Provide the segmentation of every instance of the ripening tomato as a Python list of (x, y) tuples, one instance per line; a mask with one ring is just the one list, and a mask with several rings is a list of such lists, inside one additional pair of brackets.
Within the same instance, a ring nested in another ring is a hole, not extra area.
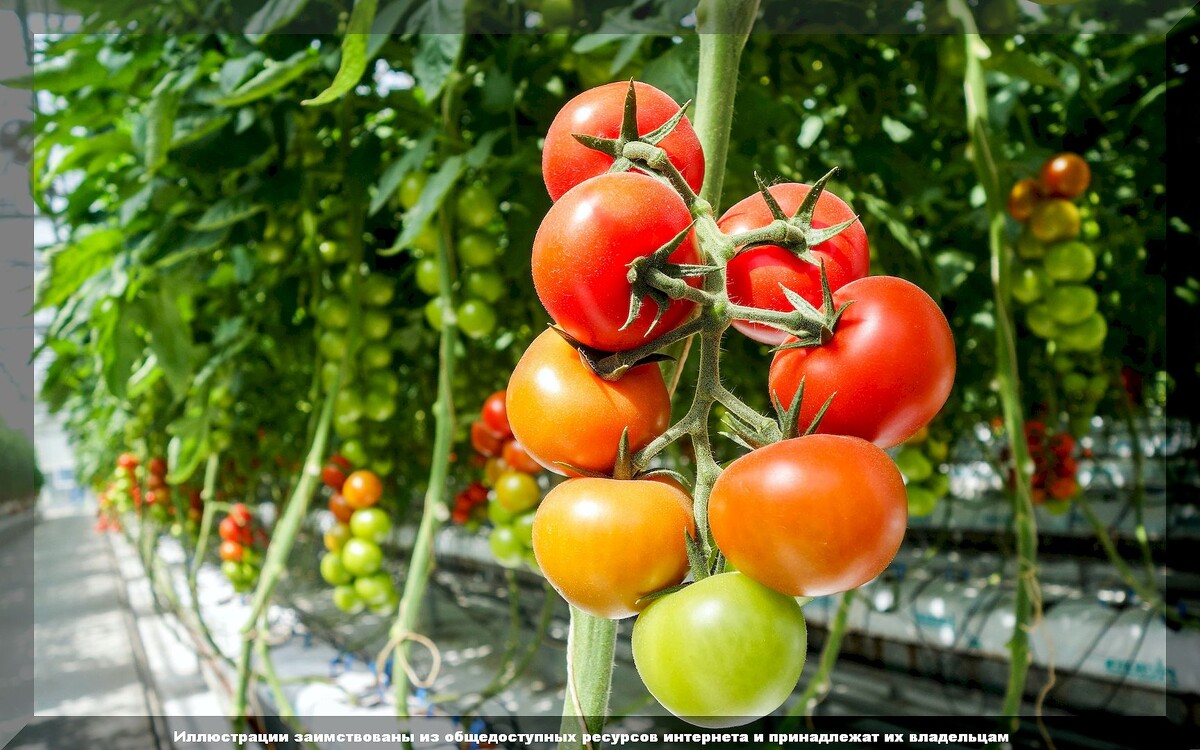
[(479, 454), (489, 458), (500, 455), (503, 445), (504, 437), (496, 432), (482, 420), (477, 420), (471, 424), (470, 435), (472, 446)]
[(708, 577), (651, 602), (634, 624), (632, 639), (633, 660), (643, 683), (660, 704), (677, 716), (703, 727), (725, 727), (743, 724), (771, 713), (793, 693), (806, 660), (807, 640), (805, 620), (797, 600), (776, 592), (735, 571)]
[(628, 428), (630, 450), (637, 452), (669, 427), (670, 399), (660, 370), (656, 364), (643, 365), (632, 369), (616, 382), (605, 381), (591, 371), (572, 347), (554, 331), (546, 330), (534, 341), (522, 356), (510, 379), (506, 393), (507, 414), (514, 435), (528, 454), (550, 471), (566, 475), (574, 474), (556, 462), (564, 462), (581, 469), (604, 473), (611, 472), (615, 464), (622, 432)]
[(505, 398), (505, 392), (501, 390), (493, 393), (486, 399), (481, 410), (481, 418), (493, 432), (504, 438), (510, 438), (512, 434), (507, 418)]
[(344, 496), (340, 493), (336, 493), (329, 499), (329, 509), (340, 522), (348, 524), (354, 512), (355, 508), (349, 505)]
[(950, 394), (956, 369), (954, 339), (945, 317), (934, 301), (916, 285), (896, 277), (874, 276), (851, 282), (833, 295), (835, 305), (853, 301), (843, 314), (829, 343), (817, 347), (782, 350), (775, 355), (769, 374), (769, 391), (785, 405), (790, 404), (803, 377), (805, 387), (800, 415), (802, 425), (808, 425), (830, 396), (836, 393), (821, 422), (818, 432), (861, 437), (887, 449), (905, 441), (933, 419)]
[(219, 556), (221, 560), (226, 561), (240, 562), (244, 554), (244, 547), (237, 542), (228, 540), (222, 542), (219, 548)]
[(1079, 236), (1081, 228), (1081, 218), (1078, 208), (1068, 200), (1056, 198), (1042, 202), (1034, 210), (1030, 219), (1029, 228), (1034, 237), (1046, 244), (1063, 240), (1072, 240)]
[(338, 466), (331, 463), (325, 465), (322, 469), (321, 476), (322, 482), (335, 492), (340, 492), (347, 476), (345, 472)]
[(1011, 189), (1008, 197), (1007, 208), (1009, 215), (1014, 219), (1021, 222), (1028, 221), (1034, 209), (1043, 198), (1042, 189), (1038, 181), (1030, 178), (1025, 178), (1016, 182)]
[(358, 470), (347, 477), (342, 489), (342, 494), (347, 504), (352, 508), (356, 510), (369, 507), (377, 503), (382, 496), (383, 490), (381, 481), (375, 473), (369, 470)]
[(252, 532), (248, 526), (238, 525), (234, 518), (228, 516), (219, 523), (219, 536), (222, 540), (234, 542), (241, 545), (249, 545), (252, 541)]
[(615, 619), (633, 616), (647, 604), (639, 598), (681, 582), (689, 571), (685, 535), (695, 535), (690, 498), (683, 492), (662, 482), (592, 478), (581, 478), (565, 481), (546, 494), (534, 517), (532, 542), (537, 561), (545, 577), (570, 604), (594, 616)]
[(1077, 198), (1085, 192), (1090, 184), (1091, 174), (1090, 168), (1083, 158), (1073, 153), (1062, 153), (1045, 162), (1040, 171), (1041, 184), (1047, 193), (1052, 196), (1070, 199)]
[(504, 444), (502, 455), (504, 462), (517, 471), (535, 475), (543, 471), (543, 467), (528, 454), (518, 441), (510, 440)]
[(240, 526), (244, 526), (250, 523), (252, 519), (252, 514), (248, 506), (243, 503), (237, 503), (230, 508), (229, 516)]
[(907, 499), (903, 479), (895, 464), (880, 448), (856, 437), (814, 434), (775, 443), (748, 453), (729, 465), (714, 484), (709, 501), (709, 520), (713, 538), (728, 560), (741, 572), (779, 592), (793, 596), (822, 596), (853, 589), (873, 579), (887, 567), (899, 548), (907, 525)]
[(331, 527), (323, 536), (324, 547), (331, 552), (339, 552), (345, 544), (353, 535), (348, 525), (344, 522), (340, 522)]
[[(869, 269), (869, 244), (862, 224), (856, 222), (834, 237), (810, 249), (812, 261), (802, 259), (789, 250), (778, 246), (765, 246), (741, 252), (727, 264), (727, 291), (732, 302), (762, 309), (789, 311), (793, 309), (781, 287), (792, 290), (817, 307), (821, 306), (820, 262), (824, 262), (830, 288), (835, 291), (847, 283), (865, 276)], [(755, 193), (731, 207), (720, 219), (719, 226), (727, 235), (768, 226), (773, 217), (761, 193)], [(853, 210), (838, 197), (824, 190), (816, 203), (812, 226), (819, 229), (856, 218)], [(769, 190), (785, 214), (790, 215), (796, 211), (812, 187), (795, 182), (771, 186)], [(770, 326), (735, 320), (732, 326), (752, 339), (773, 346), (781, 344), (788, 335)]]
[[(647, 299), (635, 321), (623, 330), (630, 308), (631, 286), (627, 278), (629, 262), (658, 250), (691, 224), (692, 218), (686, 204), (672, 188), (655, 178), (642, 173), (605, 174), (576, 186), (551, 207), (535, 235), (532, 254), (532, 272), (535, 289), (544, 307), (559, 326), (585, 345), (607, 351), (620, 351), (634, 348), (678, 326), (691, 312), (695, 304), (681, 299), (670, 303), (653, 331), (649, 328), (657, 313), (656, 305)], [(691, 234), (669, 258), (674, 263), (696, 264), (700, 259)]]
[(124, 453), (119, 456), (117, 463), (120, 468), (131, 469), (135, 468), (139, 465), (139, 461), (137, 457), (131, 453)]
[(166, 475), (167, 471), (167, 463), (165, 459), (161, 457), (154, 457), (148, 462), (147, 466), (149, 473), (153, 476), (162, 477)]
[(495, 484), (496, 502), (509, 512), (515, 514), (531, 509), (537, 505), (541, 495), (537, 482), (530, 474), (519, 471), (509, 470), (499, 476)]
[[(573, 98), (559, 111), (546, 134), (542, 162), (543, 177), (551, 199), (556, 201), (572, 188), (590, 178), (606, 173), (613, 163), (613, 159), (578, 142), (572, 135), (579, 134), (605, 138), (619, 137), (628, 87), (627, 82), (614, 82), (587, 90)], [(658, 143), (693, 191), (700, 192), (704, 177), (704, 157), (700, 143), (686, 115), (670, 134)], [(667, 122), (679, 111), (679, 106), (671, 97), (649, 84), (635, 82), (634, 87), (637, 110), (638, 135), (645, 135)]]

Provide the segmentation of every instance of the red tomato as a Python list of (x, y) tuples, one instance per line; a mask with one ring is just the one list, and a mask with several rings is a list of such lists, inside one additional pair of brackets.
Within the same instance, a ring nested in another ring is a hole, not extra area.
[(239, 525), (233, 517), (228, 516), (219, 523), (219, 535), (222, 540), (229, 542), (234, 542), (240, 545), (249, 545), (252, 541), (252, 533), (249, 526)]
[(1042, 188), (1037, 180), (1026, 178), (1018, 181), (1012, 187), (1008, 198), (1007, 207), (1008, 212), (1013, 219), (1022, 222), (1027, 221), (1042, 198)]
[(321, 473), (322, 482), (329, 487), (335, 492), (340, 492), (346, 479), (346, 473), (339, 467), (331, 463), (324, 466)]
[(527, 453), (518, 441), (510, 440), (503, 445), (502, 457), (506, 464), (517, 471), (535, 475), (543, 472), (543, 467)]
[[(835, 291), (847, 283), (865, 276), (869, 269), (869, 244), (861, 223), (855, 223), (833, 238), (810, 249), (815, 263), (803, 260), (790, 251), (778, 246), (765, 246), (745, 251), (734, 257), (727, 266), (727, 291), (732, 302), (762, 309), (789, 311), (793, 308), (786, 298), (781, 285), (799, 294), (817, 307), (821, 307), (820, 261), (824, 261), (830, 288)], [(720, 219), (719, 226), (724, 233), (734, 234), (766, 226), (774, 219), (761, 193), (755, 193), (731, 207)], [(840, 198), (825, 190), (818, 199), (813, 218), (814, 228), (823, 228), (856, 218), (854, 212)], [(786, 215), (792, 215), (811, 189), (810, 185), (787, 183), (770, 187), (769, 191)], [(756, 341), (774, 346), (783, 342), (788, 335), (772, 327), (734, 320), (733, 327)]]
[(244, 547), (240, 544), (234, 541), (226, 541), (222, 542), (219, 548), (219, 553), (220, 559), (227, 561), (240, 562), (244, 553)]
[[(678, 326), (691, 313), (694, 304), (680, 299), (671, 303), (652, 332), (649, 327), (657, 312), (655, 304), (647, 300), (633, 324), (621, 331), (630, 310), (631, 287), (627, 277), (629, 262), (660, 249), (691, 223), (692, 218), (682, 199), (667, 184), (645, 174), (626, 173), (603, 175), (578, 185), (551, 207), (535, 235), (532, 254), (532, 272), (535, 289), (546, 310), (559, 326), (585, 345), (607, 351), (620, 351), (634, 348)], [(699, 255), (691, 235), (669, 258), (673, 263), (699, 263)]]
[(252, 514), (248, 506), (243, 503), (238, 503), (233, 505), (229, 513), (229, 517), (233, 518), (238, 525), (244, 526), (250, 523), (252, 519)]
[(348, 504), (345, 498), (342, 494), (334, 494), (330, 499), (328, 508), (338, 520), (343, 523), (348, 523), (355, 509)]
[(345, 457), (338, 453), (335, 453), (330, 457), (329, 462), (341, 468), (345, 472), (350, 472), (353, 470), (353, 466)]
[(477, 420), (471, 424), (471, 442), (473, 447), (479, 454), (490, 458), (501, 454), (504, 437), (494, 431), (482, 420)]
[(835, 305), (854, 300), (841, 317), (831, 342), (818, 347), (783, 350), (776, 354), (769, 373), (769, 389), (784, 405), (790, 404), (803, 377), (805, 386), (800, 424), (807, 426), (831, 394), (837, 393), (818, 427), (821, 433), (858, 436), (887, 449), (904, 442), (932, 420), (950, 393), (956, 369), (954, 341), (949, 325), (934, 301), (916, 285), (896, 277), (874, 276), (851, 282), (833, 295)]
[(598, 617), (617, 619), (634, 615), (649, 604), (638, 599), (660, 589), (680, 583), (689, 571), (684, 534), (694, 534), (690, 497), (663, 482), (582, 478), (565, 481), (547, 493), (539, 506), (533, 524), (533, 547), (539, 568), (556, 590), (573, 606)]
[[(543, 177), (551, 198), (556, 201), (573, 187), (590, 178), (607, 172), (613, 162), (611, 157), (582, 145), (572, 134), (590, 135), (603, 138), (615, 138), (619, 136), (628, 86), (627, 82), (614, 82), (585, 91), (568, 102), (557, 114), (546, 135), (542, 163)], [(700, 192), (704, 175), (704, 158), (700, 143), (688, 119), (684, 117), (670, 134), (658, 144), (694, 192)], [(679, 106), (670, 96), (648, 84), (636, 82), (634, 86), (637, 106), (638, 135), (645, 135), (665, 123), (678, 112)]]
[(167, 472), (167, 464), (165, 459), (160, 457), (154, 457), (149, 461), (147, 466), (150, 474), (153, 476), (163, 477)]
[(1048, 160), (1042, 167), (1040, 173), (1041, 183), (1047, 193), (1057, 197), (1072, 199), (1082, 195), (1089, 187), (1091, 175), (1090, 168), (1083, 158), (1073, 153), (1062, 153)]
[(793, 596), (822, 596), (853, 589), (873, 579), (887, 567), (901, 545), (907, 522), (907, 499), (902, 475), (884, 451), (862, 439), (837, 435), (808, 435), (759, 448), (729, 464), (713, 487), (709, 502), (709, 520), (713, 538), (728, 560), (742, 573), (777, 591)]
[(546, 330), (533, 342), (523, 355), (511, 377), (507, 391), (507, 413), (515, 436), (527, 453), (544, 467), (559, 474), (571, 475), (555, 462), (562, 461), (582, 469), (605, 473), (612, 472), (622, 432), (628, 427), (630, 448), (635, 451), (644, 447), (669, 427), (670, 399), (657, 364), (642, 365), (627, 372), (619, 381), (611, 382), (599, 378), (582, 361), (578, 353), (554, 331)]
[(135, 468), (139, 465), (139, 461), (137, 457), (131, 453), (124, 453), (119, 456), (117, 464), (120, 468), (131, 469)]
[(481, 411), (482, 421), (494, 432), (506, 438), (512, 435), (507, 418), (504, 391), (497, 391), (489, 396), (485, 401)]
[(383, 490), (381, 480), (374, 472), (367, 470), (359, 470), (348, 476), (342, 488), (342, 495), (349, 506), (356, 510), (369, 507), (374, 505), (382, 498)]

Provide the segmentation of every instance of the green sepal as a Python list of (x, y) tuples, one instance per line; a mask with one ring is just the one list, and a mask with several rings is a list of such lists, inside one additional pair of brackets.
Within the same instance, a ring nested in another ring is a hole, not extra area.
[(579, 341), (559, 326), (551, 324), (550, 329), (560, 336), (580, 354), (582, 360), (595, 375), (607, 381), (613, 382), (617, 381), (633, 368), (647, 364), (674, 361), (673, 357), (660, 352), (653, 353), (631, 362), (623, 362), (621, 352), (614, 353), (588, 346)]

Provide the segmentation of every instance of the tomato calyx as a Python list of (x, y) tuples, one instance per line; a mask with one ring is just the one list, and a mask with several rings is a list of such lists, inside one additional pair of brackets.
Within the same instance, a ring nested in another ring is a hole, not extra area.
[(693, 334), (699, 331), (700, 326), (693, 320), (646, 345), (635, 349), (614, 353), (587, 346), (557, 325), (551, 323), (550, 328), (578, 352), (581, 360), (594, 374), (606, 381), (615, 382), (631, 370), (641, 365), (675, 360), (674, 358), (658, 351), (666, 346)]
[(806, 262), (818, 264), (809, 249), (831, 239), (859, 221), (859, 216), (827, 227), (814, 228), (812, 224), (817, 204), (829, 180), (839, 171), (836, 166), (816, 181), (793, 214), (789, 216), (783, 211), (765, 181), (756, 172), (755, 177), (759, 190), (774, 220), (764, 227), (731, 236), (734, 248), (731, 258), (745, 251), (768, 245), (785, 248)]
[(815, 433), (819, 427), (821, 421), (836, 396), (836, 392), (831, 394), (802, 433), (800, 431), (800, 415), (806, 380), (802, 377), (796, 392), (790, 405), (786, 408), (782, 405), (777, 392), (772, 392), (772, 402), (778, 416), (780, 429), (783, 434), (783, 439), (789, 439)]
[[(670, 135), (684, 118), (692, 100), (685, 102), (673, 116), (657, 128), (643, 135), (638, 134), (636, 93), (633, 80), (631, 77), (625, 99), (620, 132), (616, 138), (604, 138), (586, 134), (572, 133), (572, 137), (585, 147), (601, 152), (614, 160), (607, 172), (617, 173), (643, 167), (652, 175), (665, 173), (668, 178), (690, 207), (697, 197), (690, 187), (670, 162), (666, 152), (657, 145)], [(626, 148), (637, 143), (641, 147)], [(673, 171), (678, 180), (671, 177)]]
[(648, 336), (655, 329), (673, 299), (686, 299), (702, 304), (711, 303), (711, 295), (687, 284), (683, 279), (704, 277), (721, 269), (717, 266), (693, 264), (676, 264), (669, 261), (670, 256), (682, 245), (694, 228), (694, 221), (680, 231), (676, 236), (653, 253), (635, 258), (628, 265), (627, 279), (631, 287), (629, 315), (619, 330), (624, 331), (637, 320), (646, 298), (650, 299), (657, 307), (656, 315), (643, 335)]

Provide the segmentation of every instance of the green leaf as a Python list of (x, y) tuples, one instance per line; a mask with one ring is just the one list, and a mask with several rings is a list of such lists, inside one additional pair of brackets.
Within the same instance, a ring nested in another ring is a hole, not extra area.
[(147, 298), (146, 324), (151, 336), (150, 347), (155, 353), (171, 390), (179, 397), (187, 392), (192, 372), (193, 345), (191, 331), (182, 314), (182, 307), (188, 303), (188, 299), (170, 284), (165, 283), (160, 286), (156, 296)]
[(407, 174), (422, 167), (432, 147), (434, 133), (430, 131), (385, 170), (378, 183), (368, 210), (368, 215), (374, 215), (387, 203)]
[(168, 444), (168, 464), (170, 468), (167, 478), (168, 482), (175, 484), (187, 482), (191, 478), (206, 456), (205, 450), (208, 438), (210, 411), (202, 408), (198, 413), (192, 412), (192, 416), (184, 416), (171, 423), (167, 429), (173, 435)]
[(134, 366), (144, 351), (144, 343), (126, 318), (123, 306), (115, 300), (105, 325), (97, 325), (98, 340), (96, 348), (102, 358), (102, 374), (109, 391), (119, 399), (126, 399), (127, 385), (132, 375)]
[(505, 130), (497, 129), (486, 133), (478, 139), (476, 143), (464, 156), (467, 166), (474, 169), (482, 169), (489, 159), (496, 142), (505, 134)]
[(267, 58), (262, 52), (254, 51), (245, 55), (228, 59), (222, 66), (218, 76), (218, 88), (224, 94), (228, 94), (246, 79), (252, 69), (262, 64)]
[(369, 39), (368, 35), (371, 30), (377, 7), (377, 0), (355, 0), (355, 2), (342, 43), (340, 67), (333, 81), (328, 88), (315, 98), (304, 100), (300, 103), (309, 106), (321, 106), (339, 99), (357, 85), (366, 69), (368, 61), (366, 53)]
[(60, 56), (51, 58), (44, 62), (35, 64), (33, 70), (22, 76), (0, 80), (0, 84), (10, 88), (44, 91), (56, 94), (67, 94), (87, 86), (103, 83), (109, 78), (109, 72), (103, 66), (97, 64), (96, 58), (77, 50), (71, 50)]
[(145, 141), (143, 147), (143, 163), (147, 174), (154, 174), (165, 163), (167, 155), (174, 142), (175, 121), (181, 96), (180, 92), (169, 89), (154, 96), (145, 108)]
[(257, 100), (276, 92), (304, 74), (319, 61), (319, 57), (308, 49), (303, 49), (283, 61), (268, 61), (265, 68), (249, 80), (225, 96), (215, 99), (212, 104), (219, 107), (229, 107), (240, 106)]
[(1059, 90), (1063, 89), (1064, 84), (1053, 71), (1027, 53), (1017, 50), (1005, 50), (1002, 45), (992, 45), (991, 56), (983, 61), (983, 68), (1003, 73), (1012, 78), (1021, 79), (1033, 84)]
[(263, 210), (265, 206), (252, 204), (243, 197), (229, 197), (221, 200), (211, 206), (200, 219), (191, 226), (194, 231), (199, 232), (227, 227), (237, 223)]
[(639, 79), (662, 90), (678, 102), (682, 103), (696, 98), (697, 76), (699, 61), (699, 41), (697, 36), (689, 36), (680, 43), (673, 46), (666, 52), (645, 65)]
[(176, 148), (199, 140), (225, 127), (233, 118), (229, 113), (209, 110), (201, 114), (187, 115), (176, 119), (172, 148)]
[(261, 8), (247, 21), (245, 33), (250, 36), (266, 35), (293, 20), (304, 8), (309, 0), (268, 0), (265, 5)]
[(409, 28), (419, 32), (417, 48), (413, 62), (413, 74), (419, 88), (424, 92), (426, 101), (432, 101), (439, 95), (450, 73), (454, 68), (463, 47), (465, 20), (463, 4), (452, 0), (430, 0), (414, 13), (408, 24)]
[(405, 214), (403, 229), (392, 248), (379, 254), (394, 255), (409, 245), (442, 204), (451, 189), (467, 168), (463, 156), (453, 156), (444, 160), (440, 169), (427, 182), (417, 203)]
[(368, 60), (375, 58), (389, 38), (402, 17), (412, 5), (415, 0), (396, 0), (377, 12), (369, 37), (366, 55)]
[(100, 229), (62, 247), (50, 254), (47, 271), (38, 285), (34, 310), (60, 306), (75, 294), (88, 279), (111, 265), (116, 254), (123, 244), (124, 234), (118, 229)]

